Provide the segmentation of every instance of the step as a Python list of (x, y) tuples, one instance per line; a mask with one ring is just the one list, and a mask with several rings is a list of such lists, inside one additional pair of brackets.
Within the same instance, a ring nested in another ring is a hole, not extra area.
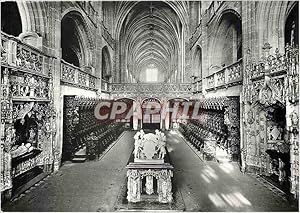
[(231, 162), (230, 158), (227, 156), (216, 156), (216, 158), (217, 162), (222, 163), (227, 163)]
[(86, 161), (86, 157), (74, 157), (72, 160), (73, 163), (82, 163)]

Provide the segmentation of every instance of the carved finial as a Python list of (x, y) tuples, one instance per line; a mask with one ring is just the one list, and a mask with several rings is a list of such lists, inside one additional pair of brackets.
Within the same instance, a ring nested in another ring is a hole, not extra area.
[(262, 47), (264, 55), (264, 56), (268, 56), (271, 48), (272, 48), (270, 44), (269, 43), (265, 43), (263, 47)]
[(272, 48), (270, 44), (269, 43), (265, 43), (263, 47), (262, 48), (263, 50), (267, 49), (271, 49)]

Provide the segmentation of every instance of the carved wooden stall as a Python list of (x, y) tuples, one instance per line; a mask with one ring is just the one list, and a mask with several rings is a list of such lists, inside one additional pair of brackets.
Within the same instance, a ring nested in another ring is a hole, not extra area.
[[(1, 192), (8, 198), (29, 184), (34, 184), (31, 180), (38, 175), (40, 178), (52, 170), (54, 160), (59, 157), (54, 142), (56, 131), (55, 121), (56, 115), (53, 104), (53, 71), (51, 67), (53, 62), (51, 57), (11, 36), (1, 33), (1, 134)], [(34, 179), (38, 181), (39, 177)]]
[(299, 179), (298, 134), (299, 80), (298, 47), (286, 46), (285, 53), (281, 55), (277, 48), (274, 56), (269, 53), (271, 46), (266, 43), (263, 48), (264, 54), (260, 61), (256, 62), (251, 56), (250, 49), (247, 56), (246, 71), (244, 74), (244, 83), (242, 100), (243, 118), (243, 143), (242, 145), (243, 171), (254, 171), (260, 174), (277, 179), (277, 181), (290, 187), (290, 192), (296, 196), (299, 190), (298, 187)]
[(188, 124), (180, 124), (180, 130), (186, 138), (202, 153), (204, 158), (208, 160), (216, 159), (216, 149), (220, 149), (227, 153), (228, 156), (231, 160), (238, 161), (240, 157), (239, 146), (240, 141), (239, 116), (239, 97), (220, 97), (218, 98), (211, 98), (199, 100), (195, 101), (200, 103), (199, 115), (199, 119), (189, 120)]
[(87, 151), (87, 155), (90, 160), (98, 156), (104, 151), (107, 146), (117, 139), (119, 135), (123, 132), (124, 128), (124, 124), (120, 122), (98, 120), (95, 115), (96, 105), (103, 101), (111, 102), (113, 100), (106, 100), (95, 98), (90, 98), (74, 96), (64, 96), (64, 106), (63, 145), (63, 161), (70, 160), (74, 157), (75, 152), (82, 148), (86, 145)]

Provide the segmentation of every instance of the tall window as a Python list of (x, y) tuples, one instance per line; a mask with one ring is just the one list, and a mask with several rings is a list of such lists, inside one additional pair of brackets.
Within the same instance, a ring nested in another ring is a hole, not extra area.
[(79, 33), (76, 26), (76, 22), (72, 16), (68, 15), (62, 19), (61, 30), (62, 37), (61, 37), (62, 57), (65, 61), (74, 65), (78, 67), (80, 66), (80, 62), (79, 57), (82, 53), (80, 46), (80, 41), (78, 40), (79, 34)]
[(21, 17), (20, 16), (17, 4), (16, 2), (1, 2), (1, 31), (14, 36), (19, 36), (19, 35), (22, 31)]
[(299, 18), (298, 3), (296, 3), (289, 15), (286, 21), (285, 28), (285, 44), (288, 44), (293, 46), (299, 44)]
[(158, 69), (153, 65), (151, 66), (150, 67), (146, 69), (146, 81), (149, 82), (157, 82), (158, 80)]

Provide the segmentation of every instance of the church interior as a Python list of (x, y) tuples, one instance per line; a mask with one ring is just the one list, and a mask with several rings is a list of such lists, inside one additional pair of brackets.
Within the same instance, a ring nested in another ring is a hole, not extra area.
[[(198, 212), (233, 211), (299, 211), (299, 30), (298, 1), (1, 1), (1, 59), (0, 86), (1, 192), (1, 211), (57, 211), (61, 212), (84, 211), (194, 211)], [(177, 116), (179, 111), (191, 115), (186, 109), (193, 104), (198, 116)], [(165, 107), (172, 110), (165, 112)]]

